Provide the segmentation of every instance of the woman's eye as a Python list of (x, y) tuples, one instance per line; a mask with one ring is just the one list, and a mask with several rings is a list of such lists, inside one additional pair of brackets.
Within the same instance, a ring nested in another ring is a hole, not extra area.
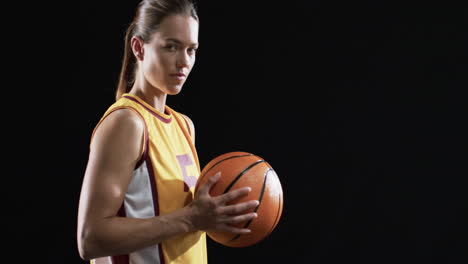
[(170, 51), (174, 51), (178, 49), (177, 48), (175, 45), (167, 45), (166, 48), (167, 49)]
[(188, 52), (192, 54), (193, 53), (195, 53), (197, 49), (195, 48), (190, 48), (189, 47)]

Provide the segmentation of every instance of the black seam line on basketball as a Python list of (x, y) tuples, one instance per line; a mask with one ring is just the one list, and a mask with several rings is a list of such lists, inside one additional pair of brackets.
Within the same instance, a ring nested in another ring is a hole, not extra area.
[[(266, 179), (267, 181), (268, 172), (272, 169), (270, 168), (265, 172), (264, 176), (264, 180), (261, 191), (260, 196), (258, 200), (259, 201), (259, 205), (254, 209), (254, 212), (257, 212), (259, 208), (263, 198), (266, 185)], [(236, 236), (231, 239), (231, 240), (227, 242), (230, 243), (237, 239), (242, 235), (238, 234)], [(254, 220), (252, 219), (245, 224), (243, 228), (247, 228), (251, 223)]]
[(235, 179), (228, 185), (223, 193), (223, 194), (227, 193), (240, 178), (249, 170), (253, 167), (263, 162), (265, 162), (265, 160), (260, 160), (253, 163), (247, 167), (241, 172), (237, 175)]
[(237, 158), (249, 156), (253, 156), (255, 154), (253, 154), (249, 153), (251, 154), (247, 154), (241, 155), (228, 157), (221, 160), (217, 162), (211, 167), (202, 175), (201, 174), (198, 180), (199, 181), (200, 181), (207, 175), (209, 171), (215, 167), (217, 165), (226, 160), (234, 158)]

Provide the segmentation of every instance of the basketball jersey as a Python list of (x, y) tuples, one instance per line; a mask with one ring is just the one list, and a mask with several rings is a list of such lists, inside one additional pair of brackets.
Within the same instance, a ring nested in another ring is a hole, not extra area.
[[(192, 140), (192, 132), (188, 122), (185, 117), (167, 106), (163, 114), (136, 96), (126, 93), (107, 110), (96, 127), (110, 114), (119, 109), (129, 109), (137, 113), (145, 123), (144, 144), (140, 159), (135, 168), (124, 199), (119, 215), (134, 218), (147, 218), (167, 214), (182, 208), (192, 201), (194, 194), (194, 188), (200, 172), (200, 167), (196, 150)], [(138, 264), (176, 264), (195, 263), (200, 264), (207, 263), (206, 240), (206, 232), (198, 231), (176, 236), (160, 243), (125, 255), (105, 257), (92, 260), (90, 264), (121, 264), (125, 263)]]

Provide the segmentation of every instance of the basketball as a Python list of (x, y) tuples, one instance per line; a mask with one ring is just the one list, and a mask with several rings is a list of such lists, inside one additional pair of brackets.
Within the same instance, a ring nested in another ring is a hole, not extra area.
[(244, 196), (234, 200), (228, 204), (232, 204), (254, 200), (258, 200), (259, 204), (257, 207), (244, 213), (257, 212), (257, 217), (252, 220), (232, 225), (241, 228), (248, 228), (252, 231), (247, 234), (235, 234), (219, 231), (207, 231), (207, 235), (216, 242), (229, 247), (246, 247), (258, 243), (270, 235), (277, 225), (282, 215), (283, 205), (283, 192), (281, 184), (277, 175), (268, 162), (256, 155), (245, 152), (230, 152), (218, 156), (207, 163), (203, 168), (195, 188), (195, 192), (211, 177), (221, 171), (221, 177), (215, 185), (211, 188), (210, 195), (217, 196), (242, 187), (251, 187), (251, 192)]

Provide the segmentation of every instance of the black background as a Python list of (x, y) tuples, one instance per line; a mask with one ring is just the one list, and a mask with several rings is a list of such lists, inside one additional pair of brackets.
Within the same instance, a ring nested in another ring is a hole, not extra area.
[[(199, 1), (200, 30), (197, 62), (181, 93), (168, 98), (168, 105), (192, 118), (196, 127), (197, 146), (201, 164), (222, 153), (238, 150), (255, 153), (268, 161), (279, 175), (284, 191), (284, 209), (282, 218), (274, 232), (264, 241), (249, 248), (231, 249), (208, 241), (209, 263), (466, 263), (468, 246), (466, 224), (467, 198), (466, 161), (466, 97), (468, 61), (467, 9), (448, 2), (345, 1), (321, 1)], [(40, 63), (47, 61), (55, 65), (54, 69), (39, 66), (39, 75), (46, 80), (33, 88), (41, 94), (38, 107), (26, 109), (31, 125), (21, 129), (24, 146), (35, 151), (26, 158), (17, 153), (13, 175), (18, 184), (27, 182), (28, 195), (9, 195), (7, 202), (17, 209), (14, 217), (4, 217), (23, 228), (6, 228), (13, 244), (20, 245), (33, 236), (36, 242), (29, 246), (39, 263), (87, 263), (80, 259), (76, 244), (76, 222), (78, 199), (87, 159), (89, 139), (93, 128), (108, 106), (113, 103), (123, 50), (123, 34), (133, 16), (137, 1), (78, 1), (57, 6), (60, 19), (45, 19), (47, 31), (32, 30), (27, 38), (38, 36), (46, 48), (42, 54)], [(30, 51), (43, 46), (27, 44)], [(45, 110), (43, 116), (34, 115), (39, 110)], [(33, 128), (37, 138), (30, 137)]]

